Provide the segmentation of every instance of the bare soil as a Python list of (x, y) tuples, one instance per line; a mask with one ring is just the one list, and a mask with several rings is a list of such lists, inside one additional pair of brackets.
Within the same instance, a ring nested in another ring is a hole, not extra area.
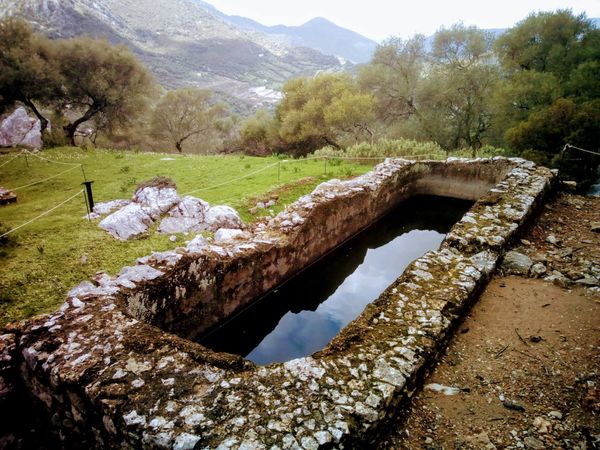
[[(424, 388), (415, 393), (411, 405), (404, 414), (390, 425), (389, 436), (383, 439), (380, 448), (399, 449), (479, 449), (512, 448), (544, 449), (548, 448), (583, 449), (600, 448), (600, 296), (597, 290), (571, 283), (569, 289), (536, 278), (497, 274), (492, 280), (457, 332), (441, 361), (424, 382)], [(559, 194), (548, 205), (517, 246), (518, 251), (524, 248), (531, 254), (542, 254), (548, 268), (571, 274), (570, 280), (578, 279), (577, 271), (600, 264), (600, 233), (591, 231), (592, 223), (600, 221), (600, 199)], [(453, 396), (426, 388), (433, 383), (458, 388), (459, 392)], [(547, 242), (548, 234), (553, 234), (559, 243), (554, 244)]]

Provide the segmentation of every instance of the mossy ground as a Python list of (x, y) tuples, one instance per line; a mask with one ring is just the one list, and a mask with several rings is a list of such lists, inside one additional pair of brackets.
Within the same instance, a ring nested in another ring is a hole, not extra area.
[[(330, 178), (343, 178), (368, 172), (376, 161), (369, 165), (344, 162), (326, 166), (323, 160), (287, 160), (271, 157), (174, 155), (125, 152), (108, 150), (83, 150), (75, 148), (57, 148), (39, 153), (45, 158), (66, 163), (82, 164), (87, 178), (93, 180), (94, 199), (98, 202), (121, 198), (130, 198), (137, 184), (157, 176), (167, 176), (175, 180), (180, 196), (189, 192), (213, 204), (227, 204), (237, 209), (247, 223), (266, 213), (261, 209), (255, 217), (248, 211), (259, 199), (276, 191), (279, 200), (271, 210), (276, 214), (300, 196), (312, 191), (316, 185)], [(0, 247), (0, 325), (53, 310), (63, 302), (66, 292), (81, 281), (88, 279), (100, 270), (114, 275), (124, 266), (153, 251), (163, 251), (180, 245), (193, 236), (179, 236), (177, 242), (171, 242), (168, 236), (151, 233), (141, 238), (126, 242), (117, 241), (97, 227), (97, 221), (89, 222), (84, 219), (86, 211), (83, 194), (49, 214), (12, 234), (8, 243)], [(0, 207), (0, 224), (8, 228), (14, 228), (69, 198), (82, 189), (83, 173), (79, 167), (46, 162), (32, 156), (20, 156), (0, 168), (0, 187), (16, 188), (54, 175), (73, 167), (71, 171), (46, 182), (17, 190), (18, 200), (16, 204)], [(17, 153), (0, 156), (1, 166)], [(274, 165), (254, 175), (248, 175), (270, 165)], [(241, 180), (228, 182), (246, 176)], [(202, 188), (220, 185), (210, 189)]]

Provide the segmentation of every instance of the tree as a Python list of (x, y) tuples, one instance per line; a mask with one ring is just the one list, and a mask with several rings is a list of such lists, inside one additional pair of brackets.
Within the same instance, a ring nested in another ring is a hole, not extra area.
[(579, 178), (592, 177), (599, 158), (594, 161), (582, 154), (580, 168), (560, 157), (562, 149), (566, 143), (596, 151), (600, 134), (600, 99), (600, 80), (597, 73), (600, 68), (600, 33), (584, 15), (574, 15), (568, 9), (555, 12), (544, 12), (532, 14), (504, 34), (496, 43), (496, 50), (501, 63), (507, 72), (507, 80), (497, 102), (504, 118), (505, 128), (505, 140), (514, 151), (525, 152), (543, 163), (552, 163)]
[(372, 118), (374, 102), (372, 95), (361, 93), (349, 74), (321, 74), (311, 78), (300, 78), (289, 81), (283, 87), (283, 101), (278, 105), (277, 114), (281, 124), (280, 137), (288, 143), (293, 144), (313, 142), (313, 146), (318, 142), (340, 148), (339, 139), (345, 136), (370, 135), (369, 123)]
[(167, 140), (175, 147), (178, 152), (183, 152), (183, 143), (193, 137), (207, 137), (221, 128), (221, 121), (226, 111), (223, 104), (210, 104), (212, 93), (207, 90), (188, 88), (167, 92), (160, 101), (153, 112), (151, 121), (153, 133), (156, 137)]
[(360, 69), (358, 78), (360, 85), (364, 90), (373, 94), (376, 102), (376, 109), (377, 117), (384, 122), (389, 124), (399, 120), (408, 119), (417, 112), (417, 91), (424, 77), (424, 70), (426, 61), (425, 38), (421, 34), (405, 41), (399, 38), (391, 38), (378, 47), (370, 64), (364, 66)]
[(124, 126), (131, 122), (141, 110), (145, 109), (147, 100), (154, 87), (152, 79), (148, 71), (124, 45), (114, 46), (103, 40), (98, 40), (87, 37), (59, 41), (59, 48), (61, 72), (64, 80), (62, 107), (68, 111), (67, 115), (70, 120), (64, 127), (65, 133), (71, 144), (75, 146), (75, 136), (79, 126), (84, 123), (93, 120), (110, 130), (114, 126)]
[(15, 102), (20, 102), (27, 106), (40, 120), (42, 133), (46, 130), (48, 125), (48, 119), (40, 112), (40, 106), (49, 104), (57, 100), (61, 95), (62, 79), (57, 62), (54, 42), (40, 35), (34, 34), (29, 26), (23, 21), (11, 18), (0, 21), (0, 110), (13, 106)]
[(240, 135), (240, 142), (242, 149), (245, 153), (256, 155), (266, 155), (273, 152), (277, 144), (279, 137), (279, 124), (274, 116), (268, 111), (260, 108), (255, 114), (249, 117), (241, 124)]
[(377, 115), (397, 137), (406, 137), (433, 140), (448, 150), (467, 146), (475, 150), (481, 147), (491, 125), (491, 104), (489, 100), (499, 78), (491, 53), (491, 37), (479, 29), (459, 24), (436, 32), (431, 51), (426, 53), (424, 37), (418, 35), (409, 40), (391, 39), (378, 48), (371, 63), (360, 71), (359, 78), (362, 88), (373, 93), (377, 103)]
[(555, 12), (545, 12), (533, 13), (498, 38), (495, 47), (502, 64), (509, 72), (532, 71), (553, 73), (562, 83), (568, 79), (573, 66), (577, 64), (578, 60), (585, 59), (586, 45), (584, 37), (593, 32), (594, 28), (590, 21), (586, 19), (584, 14), (574, 16), (570, 10), (559, 10)]

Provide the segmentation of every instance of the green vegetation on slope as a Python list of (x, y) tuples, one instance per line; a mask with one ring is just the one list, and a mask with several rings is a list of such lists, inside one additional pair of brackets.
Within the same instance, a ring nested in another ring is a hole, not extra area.
[[(87, 151), (71, 148), (58, 148), (41, 153), (44, 157), (61, 162), (83, 164), (87, 178), (93, 181), (95, 202), (131, 197), (137, 184), (159, 175), (171, 177), (176, 183), (180, 196), (193, 191), (192, 195), (202, 198), (212, 204), (227, 204), (237, 209), (246, 223), (256, 219), (248, 210), (259, 200), (274, 192), (279, 199), (272, 212), (277, 213), (300, 196), (313, 190), (318, 183), (333, 177), (342, 178), (367, 172), (373, 165), (360, 165), (343, 162), (328, 165), (326, 175), (324, 160), (282, 160), (275, 157), (262, 158), (242, 156), (177, 156), (161, 154), (134, 153), (103, 150)], [(54, 309), (61, 304), (68, 290), (102, 270), (115, 275), (123, 266), (133, 264), (137, 258), (155, 251), (163, 251), (181, 245), (194, 236), (180, 236), (174, 244), (168, 236), (151, 233), (143, 238), (126, 242), (117, 241), (97, 226), (97, 221), (89, 222), (83, 218), (86, 212), (83, 194), (57, 210), (14, 233), (8, 243), (0, 247), (0, 325)], [(82, 190), (83, 173), (76, 165), (73, 170), (44, 183), (17, 190), (18, 200), (16, 204), (0, 207), (0, 222), (3, 230), (17, 226), (35, 217)], [(60, 173), (72, 167), (43, 161), (31, 156), (21, 156), (0, 168), (0, 187), (16, 188)], [(237, 181), (226, 183), (230, 180), (246, 176), (268, 166), (272, 167)], [(15, 154), (0, 157), (0, 166), (10, 160)], [(201, 189), (221, 184), (213, 189)]]

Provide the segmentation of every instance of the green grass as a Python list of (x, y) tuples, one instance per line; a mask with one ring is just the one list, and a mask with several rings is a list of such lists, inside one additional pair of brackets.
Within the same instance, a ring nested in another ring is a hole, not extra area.
[[(227, 204), (237, 209), (246, 223), (257, 219), (249, 210), (258, 201), (277, 194), (279, 200), (272, 212), (277, 213), (300, 196), (312, 191), (316, 185), (332, 177), (343, 178), (368, 171), (373, 166), (346, 163), (328, 164), (325, 175), (325, 162), (317, 160), (285, 160), (274, 157), (263, 158), (242, 156), (186, 156), (68, 148), (60, 148), (41, 152), (44, 157), (62, 162), (82, 164), (88, 179), (93, 181), (95, 202), (131, 197), (136, 184), (159, 175), (171, 177), (176, 183), (180, 196), (195, 190), (192, 194), (213, 204)], [(82, 194), (53, 212), (13, 233), (8, 244), (0, 246), (0, 325), (53, 310), (62, 303), (68, 290), (101, 270), (114, 275), (124, 266), (133, 264), (138, 257), (179, 246), (193, 236), (180, 236), (175, 244), (166, 236), (152, 234), (127, 242), (117, 241), (97, 227), (97, 221), (91, 223), (84, 219), (86, 210)], [(5, 227), (14, 228), (58, 204), (82, 189), (83, 174), (80, 167), (41, 184), (17, 190), (18, 203), (0, 207), (0, 223)], [(0, 187), (15, 188), (57, 174), (71, 167), (42, 161), (31, 156), (21, 156), (0, 168)], [(229, 183), (230, 180), (245, 176), (271, 164), (275, 166), (249, 177)], [(12, 158), (14, 154), (0, 156), (0, 166)], [(212, 189), (198, 190), (226, 182), (226, 184)], [(175, 159), (170, 161), (161, 160), (166, 157)], [(263, 210), (258, 215), (269, 213)]]

